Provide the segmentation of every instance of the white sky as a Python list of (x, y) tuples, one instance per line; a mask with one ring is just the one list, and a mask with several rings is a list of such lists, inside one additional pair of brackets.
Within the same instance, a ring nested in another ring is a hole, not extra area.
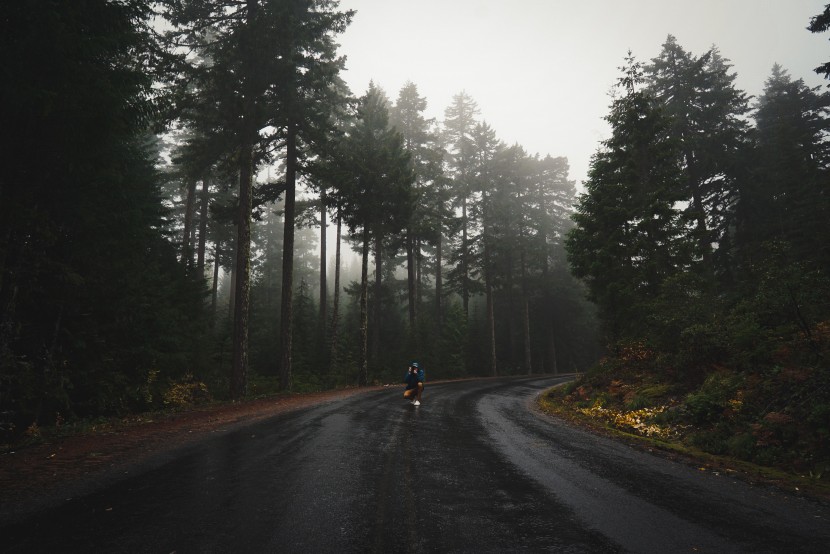
[(826, 0), (341, 0), (340, 10), (357, 9), (353, 22), (339, 38), (341, 54), (347, 55), (347, 70), (343, 75), (355, 95), (361, 95), (373, 79), (394, 101), (405, 82), (411, 80), (428, 103), (427, 116), (441, 119), (454, 94), (464, 90), (478, 103), (482, 119), (486, 120), (504, 142), (521, 144), (528, 152), (569, 158), (572, 179), (580, 183), (586, 178), (590, 157), (610, 131), (602, 118), (608, 113), (609, 93), (629, 48), (643, 63), (658, 55), (668, 34), (673, 34), (684, 49), (698, 56), (714, 45), (732, 62), (738, 87), (751, 95), (759, 95), (774, 63), (779, 63), (795, 78), (802, 78), (810, 86), (828, 84), (811, 70), (830, 59), (830, 33), (813, 34), (806, 30), (810, 18), (823, 11)]

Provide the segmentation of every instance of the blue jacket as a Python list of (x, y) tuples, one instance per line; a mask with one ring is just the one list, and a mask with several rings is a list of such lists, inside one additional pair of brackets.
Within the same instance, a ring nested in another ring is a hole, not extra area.
[(417, 387), (417, 383), (419, 382), (423, 383), (425, 380), (424, 368), (419, 368), (417, 373), (411, 373), (408, 369), (405, 375), (406, 388), (407, 390), (412, 389)]

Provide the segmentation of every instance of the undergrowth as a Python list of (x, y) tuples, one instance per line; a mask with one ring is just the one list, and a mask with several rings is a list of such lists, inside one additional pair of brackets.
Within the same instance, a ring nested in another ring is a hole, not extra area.
[(575, 381), (553, 389), (541, 397), (540, 404), (545, 410), (631, 436), (653, 441), (660, 446), (694, 455), (714, 456), (780, 472), (810, 481), (830, 491), (830, 375), (821, 356), (804, 363), (805, 357), (795, 354), (795, 340), (781, 342), (770, 366), (739, 370), (715, 365), (702, 368), (693, 373), (679, 371), (665, 364), (666, 360), (645, 344), (635, 343), (619, 347), (614, 355), (603, 360), (592, 370)]

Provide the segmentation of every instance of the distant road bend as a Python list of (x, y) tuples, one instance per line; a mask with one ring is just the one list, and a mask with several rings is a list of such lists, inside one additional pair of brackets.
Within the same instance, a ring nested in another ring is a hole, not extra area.
[(533, 377), (427, 384), (422, 406), (416, 407), (401, 399), (402, 388), (373, 391), (279, 416), (204, 441), (111, 486), (0, 527), (2, 552), (201, 552), (582, 552), (827, 552), (830, 541), (830, 507), (665, 460), (572, 427), (536, 412), (531, 405), (538, 394), (566, 377)]

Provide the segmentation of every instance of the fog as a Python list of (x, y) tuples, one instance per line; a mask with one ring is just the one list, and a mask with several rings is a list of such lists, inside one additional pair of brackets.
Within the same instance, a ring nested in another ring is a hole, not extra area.
[(779, 63), (795, 78), (803, 78), (808, 85), (824, 84), (812, 69), (827, 60), (830, 49), (826, 36), (813, 34), (805, 29), (811, 18), (823, 10), (825, 0), (699, 0), (691, 3), (674, 0), (591, 0), (577, 1), (535, 0), (343, 0), (340, 8), (358, 10), (352, 23), (340, 39), (342, 54), (348, 57), (344, 77), (355, 94), (362, 94), (371, 79), (384, 88), (392, 99), (407, 80), (414, 82), (428, 102), (427, 114), (440, 120), (453, 95), (464, 90), (477, 101), (483, 117), (506, 143), (517, 142), (533, 153), (568, 157), (572, 176), (579, 184), (586, 176), (590, 157), (609, 132), (603, 118), (608, 113), (609, 91), (619, 74), (618, 69), (629, 49), (643, 62), (657, 56), (668, 34), (673, 34), (684, 49), (698, 56), (716, 44), (722, 56), (732, 61), (737, 86), (753, 96), (759, 94), (774, 64)]

